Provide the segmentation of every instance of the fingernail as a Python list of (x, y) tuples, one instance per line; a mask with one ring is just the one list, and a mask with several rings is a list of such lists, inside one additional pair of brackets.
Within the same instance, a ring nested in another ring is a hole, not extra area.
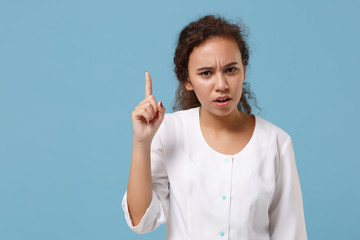
[(159, 110), (158, 112), (157, 110), (155, 118), (156, 116), (157, 118), (159, 114)]
[(160, 102), (161, 107), (163, 107), (162, 102)]
[(151, 120), (150, 119), (149, 123), (152, 123), (154, 120), (155, 119)]

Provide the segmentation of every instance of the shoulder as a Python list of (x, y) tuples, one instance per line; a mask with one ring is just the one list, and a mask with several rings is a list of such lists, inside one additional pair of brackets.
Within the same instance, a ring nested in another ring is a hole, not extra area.
[(158, 131), (158, 135), (162, 135), (164, 138), (169, 137), (173, 139), (174, 139), (181, 136), (186, 132), (190, 130), (191, 132), (191, 128), (193, 128), (195, 124), (193, 124), (196, 120), (196, 119), (198, 112), (198, 108), (193, 108), (186, 110), (182, 110), (171, 113), (165, 113), (165, 115), (162, 123)]
[(171, 113), (166, 113), (163, 121), (162, 125), (171, 126), (175, 126), (180, 127), (184, 125), (186, 123), (188, 123), (195, 120), (198, 113), (198, 107), (189, 109), (185, 110), (182, 110)]
[(186, 110), (182, 110), (170, 113), (166, 113), (165, 116), (169, 118), (187, 118), (195, 116), (196, 113), (197, 115), (199, 111), (199, 107), (194, 107), (196, 108), (191, 108)]
[(262, 131), (272, 135), (277, 135), (284, 136), (286, 137), (290, 135), (285, 131), (285, 130), (271, 122), (257, 115), (256, 114), (257, 122), (258, 126), (261, 130)]
[(276, 145), (280, 148), (288, 142), (291, 141), (291, 137), (288, 132), (285, 131), (285, 130), (271, 122), (260, 117), (261, 116), (256, 115), (256, 127), (258, 132), (259, 138), (260, 139), (269, 143), (271, 142), (276, 143)]

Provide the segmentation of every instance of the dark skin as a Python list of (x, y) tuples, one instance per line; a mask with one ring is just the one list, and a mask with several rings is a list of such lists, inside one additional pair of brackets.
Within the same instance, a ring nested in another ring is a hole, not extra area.
[(233, 39), (218, 37), (209, 39), (193, 49), (191, 55), (190, 53), (188, 66), (189, 76), (188, 80), (185, 84), (186, 89), (190, 91), (194, 91), (201, 104), (200, 111), (200, 125), (203, 136), (208, 145), (216, 151), (228, 155), (233, 155), (241, 151), (248, 143), (252, 137), (255, 126), (255, 117), (242, 112), (238, 110), (237, 105), (240, 100), (242, 93), (242, 88), (245, 77), (245, 68), (240, 51), (237, 44)]
[[(217, 152), (228, 155), (233, 155), (241, 151), (247, 145), (251, 138), (253, 134), (255, 127), (255, 116), (247, 114), (239, 111), (240, 118), (232, 123), (228, 124), (224, 124), (222, 122), (221, 126), (228, 126), (225, 128), (220, 127), (215, 129), (212, 124), (207, 123), (202, 121), (200, 116), (200, 125), (203, 136), (208, 145)], [(201, 109), (200, 112), (201, 115)]]

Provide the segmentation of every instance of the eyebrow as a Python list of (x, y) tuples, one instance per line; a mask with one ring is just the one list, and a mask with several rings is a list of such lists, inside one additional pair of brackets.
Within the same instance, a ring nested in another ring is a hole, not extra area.
[[(213, 67), (204, 67), (197, 69), (197, 71), (205, 70), (214, 69)], [(232, 62), (227, 64), (226, 63), (225, 67), (228, 67), (232, 65), (238, 64), (238, 62)]]

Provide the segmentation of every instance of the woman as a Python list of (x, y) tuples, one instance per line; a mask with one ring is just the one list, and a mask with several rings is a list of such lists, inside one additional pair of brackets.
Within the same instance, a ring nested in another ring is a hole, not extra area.
[(133, 142), (133, 152), (128, 187), (123, 199), (123, 207), (128, 225), (134, 232), (141, 233), (152, 231), (163, 223), (167, 222), (166, 239), (170, 240), (199, 239), (287, 239), (307, 239), (303, 209), (302, 196), (291, 139), (285, 131), (256, 115), (252, 114), (248, 99), (251, 95), (244, 82), (249, 56), (241, 26), (229, 23), (221, 17), (205, 16), (185, 27), (180, 34), (174, 58), (175, 72), (179, 81), (175, 107), (180, 108), (177, 112), (166, 114), (161, 102), (157, 102), (153, 96), (150, 75), (146, 72), (146, 83), (145, 98), (135, 109), (132, 114), (134, 135)]

